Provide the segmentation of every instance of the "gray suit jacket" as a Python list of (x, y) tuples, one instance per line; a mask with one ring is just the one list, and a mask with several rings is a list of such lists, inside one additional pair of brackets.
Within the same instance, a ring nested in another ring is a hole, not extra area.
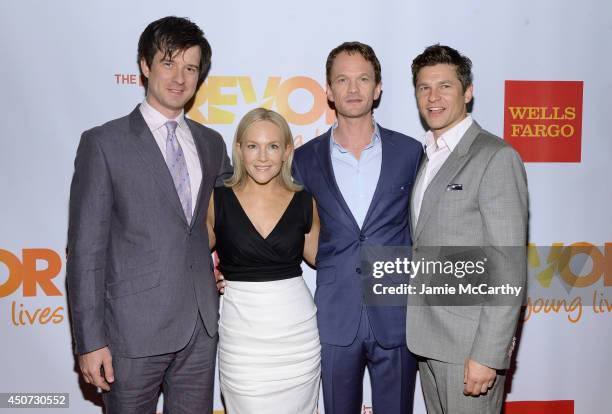
[(198, 311), (202, 316), (207, 333), (212, 337), (217, 333), (218, 297), (213, 275), (205, 220), (210, 195), (216, 182), (230, 175), (231, 169), (224, 142), (218, 133), (191, 120), (187, 120), (197, 148), (203, 175), (192, 222), (187, 224), (173, 181), (161, 152), (137, 107), (131, 114), (84, 132), (77, 152), (70, 196), (67, 265), (68, 298), (76, 353), (80, 355), (109, 345), (113, 355), (136, 357), (155, 355), (177, 351), (187, 344), (194, 330)]
[[(490, 271), (490, 278), (497, 282), (508, 282), (515, 286), (524, 286), (526, 275), (526, 240), (528, 221), (528, 196), (525, 169), (516, 151), (502, 140), (484, 130), (475, 121), (464, 135), (425, 191), (416, 227), (412, 219), (413, 249), (413, 260), (418, 260), (426, 246), (482, 246), (489, 252), (493, 251), (486, 266)], [(407, 313), (407, 345), (414, 354), (446, 362), (462, 364), (468, 357), (492, 368), (503, 369), (508, 368), (521, 302), (503, 306), (492, 304), (464, 306), (439, 305), (429, 306), (424, 296), (410, 295)], [(449, 184), (461, 184), (463, 189), (459, 191), (449, 191)], [(423, 173), (426, 162), (425, 155), (417, 177)]]

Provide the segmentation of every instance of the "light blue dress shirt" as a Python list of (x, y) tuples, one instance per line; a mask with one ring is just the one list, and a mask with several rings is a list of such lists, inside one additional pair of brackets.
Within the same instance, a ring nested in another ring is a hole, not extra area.
[(374, 132), (371, 141), (362, 151), (359, 159), (335, 141), (334, 132), (337, 127), (337, 123), (332, 126), (330, 141), (331, 151), (331, 158), (335, 179), (340, 191), (352, 214), (360, 228), (362, 227), (379, 179), (382, 160), (382, 144), (378, 126), (374, 121)]

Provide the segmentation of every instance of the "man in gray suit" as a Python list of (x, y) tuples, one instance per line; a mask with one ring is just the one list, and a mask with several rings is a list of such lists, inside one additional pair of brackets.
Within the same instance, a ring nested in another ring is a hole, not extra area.
[[(433, 45), (413, 60), (412, 70), (415, 93), (420, 115), (429, 128), (425, 138), (426, 150), (417, 177), (412, 196), (413, 261), (435, 249), (464, 246), (473, 246), (487, 253), (488, 286), (504, 284), (524, 288), (526, 273), (526, 239), (528, 218), (526, 173), (519, 155), (501, 139), (482, 129), (467, 111), (473, 92), (470, 60), (449, 46)], [(509, 301), (500, 292), (494, 300), (476, 303), (469, 300), (455, 302), (462, 306), (451, 306), (450, 299), (439, 299), (435, 305), (426, 295), (410, 295), (407, 316), (407, 343), (410, 350), (421, 357), (419, 364), (421, 383), (428, 413), (499, 413), (503, 402), (504, 370), (509, 366), (521, 301), (520, 297)], [(459, 283), (468, 283), (467, 277)]]
[(76, 353), (85, 381), (102, 389), (107, 413), (154, 413), (161, 386), (164, 393), (164, 411), (170, 413), (212, 413), (218, 312), (218, 295), (213, 277), (205, 219), (210, 196), (215, 183), (230, 175), (231, 169), (223, 140), (219, 134), (184, 117), (184, 106), (192, 97), (210, 67), (211, 49), (198, 26), (185, 18), (167, 17), (151, 23), (141, 35), (138, 47), (138, 62), (145, 81), (146, 99), (129, 115), (84, 132), (77, 152), (70, 196), (67, 271), (68, 295)]

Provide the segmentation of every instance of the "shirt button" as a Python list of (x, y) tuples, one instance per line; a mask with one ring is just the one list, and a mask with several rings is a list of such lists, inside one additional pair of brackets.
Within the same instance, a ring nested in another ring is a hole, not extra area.
[(358, 266), (355, 270), (357, 274), (361, 274), (361, 268), (359, 267)]

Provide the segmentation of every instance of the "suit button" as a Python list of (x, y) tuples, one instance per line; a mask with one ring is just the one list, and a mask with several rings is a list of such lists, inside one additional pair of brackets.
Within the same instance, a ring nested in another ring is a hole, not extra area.
[(366, 240), (366, 236), (364, 234), (360, 234), (359, 239), (359, 240), (363, 242), (364, 241)]
[(355, 269), (356, 273), (361, 274), (361, 269), (362, 268), (358, 267)]

